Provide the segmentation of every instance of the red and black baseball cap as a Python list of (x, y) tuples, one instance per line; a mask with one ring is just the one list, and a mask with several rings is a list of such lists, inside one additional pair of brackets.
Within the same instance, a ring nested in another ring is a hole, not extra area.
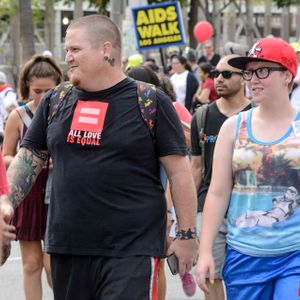
[(247, 63), (255, 61), (261, 61), (274, 62), (279, 64), (291, 72), (294, 77), (296, 76), (298, 65), (298, 60), (295, 51), (291, 45), (285, 41), (279, 38), (262, 38), (257, 42), (253, 45), (247, 56), (243, 57), (239, 57), (233, 58), (228, 61), (228, 64), (236, 68), (244, 70), (246, 67)]

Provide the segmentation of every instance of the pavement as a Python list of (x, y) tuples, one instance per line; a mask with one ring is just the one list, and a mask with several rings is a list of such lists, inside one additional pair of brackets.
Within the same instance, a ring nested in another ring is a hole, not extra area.
[[(10, 257), (3, 267), (0, 268), (0, 300), (25, 300), (23, 289), (22, 276), (22, 266), (20, 254), (19, 245), (17, 242), (12, 242), (12, 251)], [(173, 276), (166, 265), (165, 267), (167, 280), (167, 293), (166, 300), (204, 300), (204, 295), (198, 287), (195, 296), (191, 297), (187, 297), (182, 290), (181, 281), (178, 275)], [(53, 300), (53, 295), (51, 290), (48, 286), (46, 282), (46, 277), (44, 272), (43, 275), (43, 300)]]

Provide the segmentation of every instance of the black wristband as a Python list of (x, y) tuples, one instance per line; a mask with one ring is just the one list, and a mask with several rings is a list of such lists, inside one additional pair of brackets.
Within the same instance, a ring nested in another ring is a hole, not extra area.
[(197, 238), (196, 229), (195, 227), (193, 232), (191, 228), (187, 229), (189, 230), (181, 230), (176, 232), (176, 238), (180, 240), (184, 240), (195, 239)]

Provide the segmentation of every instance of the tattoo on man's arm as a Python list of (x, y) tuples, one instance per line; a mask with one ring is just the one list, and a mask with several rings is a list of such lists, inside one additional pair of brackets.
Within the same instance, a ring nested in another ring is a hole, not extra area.
[(17, 207), (30, 191), (36, 179), (47, 159), (47, 153), (37, 150), (29, 150), (22, 147), (8, 169), (7, 174), (8, 180), (10, 187), (10, 191), (9, 198), (12, 203), (14, 208)]
[(45, 162), (48, 158), (48, 154), (43, 151), (35, 149), (31, 149), (32, 154), (38, 158), (44, 161)]
[(196, 239), (197, 235), (196, 229), (195, 227), (193, 228), (188, 228), (188, 230), (181, 230), (176, 232), (176, 238), (180, 240), (183, 240)]

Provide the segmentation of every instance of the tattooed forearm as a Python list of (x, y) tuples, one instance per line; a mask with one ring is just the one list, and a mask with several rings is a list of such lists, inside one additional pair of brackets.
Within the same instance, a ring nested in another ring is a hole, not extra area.
[(47, 153), (42, 151), (34, 150), (29, 150), (25, 148), (21, 148), (9, 167), (7, 172), (7, 176), (10, 188), (10, 193), (8, 196), (14, 208), (17, 207), (30, 191), (47, 158)]

